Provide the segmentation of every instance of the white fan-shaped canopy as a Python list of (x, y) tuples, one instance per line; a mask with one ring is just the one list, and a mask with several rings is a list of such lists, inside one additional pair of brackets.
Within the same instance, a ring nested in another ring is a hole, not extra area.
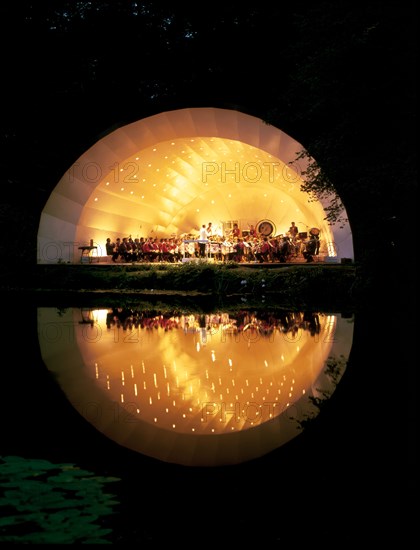
[(98, 248), (98, 255), (105, 255), (105, 241), (109, 236), (113, 241), (118, 237), (167, 237), (196, 234), (202, 225), (211, 222), (216, 233), (223, 235), (226, 228), (236, 221), (242, 230), (248, 230), (251, 223), (255, 228), (262, 219), (271, 221), (276, 234), (286, 233), (292, 220), (302, 232), (314, 227), (320, 230), (327, 256), (354, 258), (350, 224), (331, 226), (325, 221), (325, 202), (309, 202), (309, 196), (300, 190), (304, 165), (295, 162), (297, 153), (304, 148), (284, 132), (254, 117), (232, 110), (209, 108), (191, 108), (161, 113), (122, 127), (101, 139), (78, 159), (63, 176), (51, 194), (41, 215), (38, 236), (38, 263), (55, 263), (60, 259), (72, 262), (80, 259), (78, 247), (94, 243)]

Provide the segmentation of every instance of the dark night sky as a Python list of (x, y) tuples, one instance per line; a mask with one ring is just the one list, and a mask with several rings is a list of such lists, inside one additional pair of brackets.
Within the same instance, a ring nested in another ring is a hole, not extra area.
[[(77, 157), (105, 133), (123, 124), (166, 110), (191, 106), (232, 107), (262, 118), (276, 125), (312, 151), (333, 178), (354, 217), (365, 203), (362, 216), (375, 215), (373, 203), (380, 200), (384, 206), (375, 225), (396, 214), (404, 224), (403, 213), (396, 211), (395, 200), (402, 196), (394, 190), (399, 184), (403, 194), (412, 192), (413, 163), (415, 37), (414, 32), (414, 3), (369, 1), (360, 6), (350, 2), (294, 2), (292, 6), (260, 2), (245, 9), (240, 2), (204, 9), (200, 4), (192, 5), (149, 2), (138, 3), (126, 1), (68, 2), (60, 1), (44, 3), (21, 2), (2, 5), (3, 32), (1, 37), (3, 85), (3, 111), (1, 124), (2, 162), (1, 183), (5, 202), (25, 213), (38, 214), (57, 181)], [(398, 180), (395, 169), (401, 174), (405, 181)], [(363, 202), (357, 195), (364, 190)]]

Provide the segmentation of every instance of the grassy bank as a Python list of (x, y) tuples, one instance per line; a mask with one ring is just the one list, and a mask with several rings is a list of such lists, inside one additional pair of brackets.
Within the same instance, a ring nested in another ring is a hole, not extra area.
[(126, 265), (37, 265), (30, 275), (24, 270), (9, 277), (3, 276), (1, 282), (3, 292), (35, 295), (39, 297), (47, 295), (56, 300), (76, 295), (107, 297), (115, 300), (128, 299), (143, 296), (162, 295), (171, 296), (180, 295), (201, 296), (203, 301), (224, 302), (245, 301), (250, 304), (279, 302), (297, 307), (318, 306), (333, 308), (356, 307), (363, 302), (365, 294), (369, 291), (368, 284), (358, 276), (358, 268), (354, 265), (330, 265), (318, 264), (287, 266), (274, 265), (249, 267), (238, 264), (196, 264), (189, 263), (176, 265), (166, 264)]

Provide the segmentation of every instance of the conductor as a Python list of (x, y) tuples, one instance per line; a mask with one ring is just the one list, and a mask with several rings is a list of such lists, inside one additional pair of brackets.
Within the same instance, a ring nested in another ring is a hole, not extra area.
[(200, 258), (204, 258), (206, 254), (206, 245), (208, 240), (208, 236), (207, 231), (205, 224), (204, 223), (200, 229), (198, 242), (199, 248), (199, 256)]

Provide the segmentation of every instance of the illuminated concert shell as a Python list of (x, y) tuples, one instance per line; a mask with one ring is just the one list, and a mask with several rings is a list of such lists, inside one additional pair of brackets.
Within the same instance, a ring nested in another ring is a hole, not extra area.
[(308, 195), (300, 190), (305, 163), (295, 157), (304, 148), (287, 134), (255, 117), (231, 110), (211, 108), (192, 108), (166, 112), (131, 123), (105, 135), (68, 168), (51, 194), (42, 212), (38, 232), (38, 263), (56, 263), (58, 259), (73, 262), (80, 261), (79, 247), (94, 242), (100, 256), (105, 256), (106, 237), (165, 237), (187, 235), (197, 236), (200, 226), (212, 222), (214, 234), (223, 235), (235, 220), (243, 231), (265, 219), (272, 220), (278, 233), (286, 233), (292, 219), (303, 232), (312, 227), (319, 228), (324, 255), (354, 258), (351, 229), (348, 223), (331, 226), (325, 221), (325, 211), (328, 201), (308, 201)]

